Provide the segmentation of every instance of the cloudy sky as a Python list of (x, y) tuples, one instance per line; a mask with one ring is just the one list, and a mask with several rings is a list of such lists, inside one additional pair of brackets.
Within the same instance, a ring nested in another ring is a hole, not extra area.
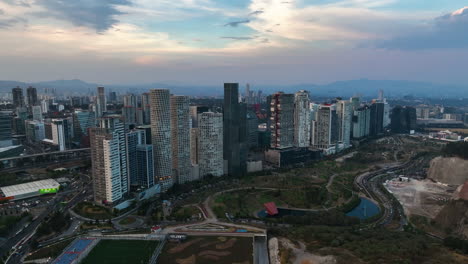
[(468, 1), (457, 0), (78, 0), (0, 0), (0, 80), (35, 81), (76, 78), (99, 83), (134, 83), (167, 82), (190, 84), (218, 84), (225, 81), (249, 82), (263, 84), (324, 83), (358, 78), (425, 81), (456, 84), (468, 84), (468, 9)]

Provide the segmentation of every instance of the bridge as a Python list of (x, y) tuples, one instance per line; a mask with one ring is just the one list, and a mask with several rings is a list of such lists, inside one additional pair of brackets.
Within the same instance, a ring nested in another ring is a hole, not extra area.
[(51, 163), (67, 161), (78, 160), (82, 160), (90, 157), (90, 148), (83, 148), (79, 149), (74, 149), (62, 151), (58, 151), (28, 155), (18, 156), (0, 159), (0, 163), (3, 164), (3, 168), (6, 169), (10, 168), (35, 166), (37, 165)]

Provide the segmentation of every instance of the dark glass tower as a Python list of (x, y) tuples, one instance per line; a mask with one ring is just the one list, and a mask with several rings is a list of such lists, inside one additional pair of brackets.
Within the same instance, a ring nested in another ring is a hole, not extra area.
[(224, 83), (224, 113), (223, 128), (224, 132), (223, 139), (223, 154), (224, 160), (228, 162), (228, 166), (227, 173), (232, 176), (241, 176), (246, 174), (246, 158), (247, 154), (246, 137), (246, 116), (245, 106), (241, 107), (239, 103), (238, 83)]

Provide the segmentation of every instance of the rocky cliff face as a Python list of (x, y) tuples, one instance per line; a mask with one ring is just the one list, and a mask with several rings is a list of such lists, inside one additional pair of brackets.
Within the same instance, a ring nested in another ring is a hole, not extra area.
[(434, 220), (435, 220), (436, 226), (443, 231), (448, 235), (454, 235), (461, 236), (467, 238), (468, 236), (468, 201), (460, 200), (457, 201), (453, 200), (442, 209), (439, 213)]
[(432, 160), (430, 164), (430, 168), (428, 171), (428, 178), (441, 183), (452, 185), (461, 185), (465, 183), (468, 179), (468, 160), (464, 160), (460, 158), (456, 157), (447, 158), (441, 157), (437, 157)]

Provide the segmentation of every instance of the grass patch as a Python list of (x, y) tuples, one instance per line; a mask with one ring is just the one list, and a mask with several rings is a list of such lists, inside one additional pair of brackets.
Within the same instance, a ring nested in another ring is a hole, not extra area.
[(101, 206), (95, 205), (93, 203), (87, 202), (82, 202), (78, 204), (77, 204), (73, 210), (78, 214), (84, 217), (92, 219), (101, 220), (110, 219), (112, 218), (112, 214), (109, 209)]
[(92, 264), (96, 263), (105, 264), (119, 264), (134, 263), (136, 264), (143, 263), (147, 264), (159, 242), (155, 241), (122, 240), (101, 240), (92, 250), (86, 258), (80, 264)]
[(119, 221), (119, 224), (123, 225), (127, 225), (132, 224), (136, 222), (136, 218), (134, 217), (130, 217), (132, 216), (128, 217), (127, 217)]
[(180, 243), (176, 242), (168, 242), (165, 246), (161, 254), (158, 259), (158, 263), (170, 264), (189, 263), (205, 264), (222, 263), (239, 263), (246, 264), (253, 263), (253, 257), (252, 238), (238, 237), (190, 237), (185, 241)]
[(25, 261), (32, 260), (41, 259), (49, 257), (53, 259), (59, 256), (64, 249), (69, 245), (72, 240), (68, 240), (66, 241), (62, 241), (58, 243), (48, 246), (42, 248), (37, 250), (30, 255), (26, 257)]

